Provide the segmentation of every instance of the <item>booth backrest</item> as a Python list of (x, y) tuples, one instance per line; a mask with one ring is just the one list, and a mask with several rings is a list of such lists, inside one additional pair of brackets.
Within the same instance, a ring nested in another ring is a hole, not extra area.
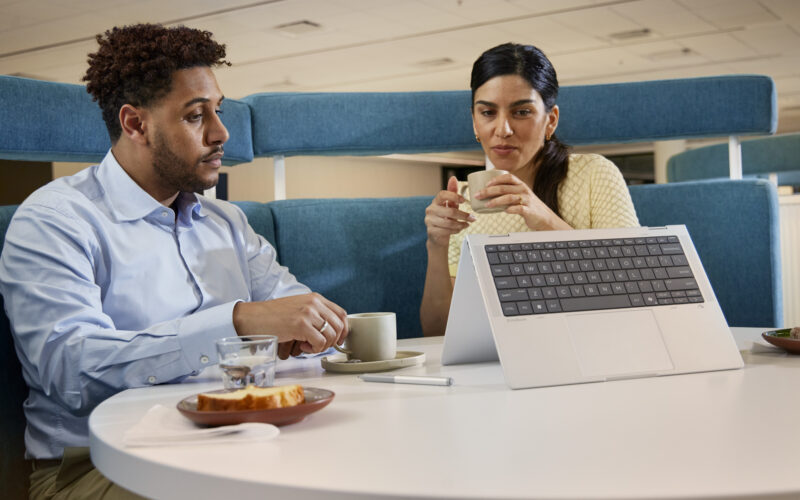
[[(242, 101), (250, 105), (253, 118), (253, 144), (255, 156), (336, 155), (371, 155), (469, 150), (477, 149), (471, 122), (471, 93), (467, 91), (372, 93), (263, 93), (245, 97)], [(777, 126), (776, 95), (773, 80), (757, 74), (686, 79), (561, 87), (558, 100), (560, 116), (557, 134), (562, 141), (574, 145), (774, 133)], [(731, 102), (736, 102), (736, 111), (732, 111)]]
[[(87, 92), (84, 86), (43, 81), (0, 75), (0, 159), (34, 161), (99, 162), (110, 148), (110, 141), (99, 107)], [(253, 155), (250, 109), (246, 104), (227, 98), (222, 105), (222, 120), (230, 134), (230, 140), (226, 143), (224, 162), (229, 165), (252, 161)]]
[[(742, 158), (742, 172), (745, 177), (765, 177), (773, 173), (777, 174), (779, 184), (800, 184), (800, 134), (786, 134), (784, 135), (746, 140), (741, 142)], [(676, 182), (729, 177), (728, 144), (718, 144), (689, 150), (672, 156), (667, 163), (667, 178), (669, 182)]]
[[(223, 121), (230, 133), (225, 156), (226, 165), (247, 162), (255, 156), (296, 155), (374, 155), (396, 153), (436, 152), (477, 149), (470, 121), (470, 91), (444, 92), (352, 93), (271, 93), (248, 96), (240, 100), (226, 99), (223, 104)], [(712, 77), (562, 87), (559, 94), (560, 121), (557, 133), (562, 140), (573, 145), (646, 141), (686, 138), (773, 134), (777, 126), (777, 101), (774, 83), (769, 77), (757, 75), (729, 75)], [(82, 86), (41, 81), (0, 75), (0, 159), (51, 161), (99, 161), (108, 149), (109, 141), (99, 109)]]

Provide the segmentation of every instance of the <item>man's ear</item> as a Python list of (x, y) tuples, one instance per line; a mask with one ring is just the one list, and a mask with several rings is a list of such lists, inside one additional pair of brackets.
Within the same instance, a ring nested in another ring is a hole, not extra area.
[(121, 107), (119, 114), (119, 119), (122, 130), (122, 134), (132, 141), (145, 146), (148, 142), (146, 134), (145, 114), (144, 110), (135, 107), (129, 104), (126, 104)]

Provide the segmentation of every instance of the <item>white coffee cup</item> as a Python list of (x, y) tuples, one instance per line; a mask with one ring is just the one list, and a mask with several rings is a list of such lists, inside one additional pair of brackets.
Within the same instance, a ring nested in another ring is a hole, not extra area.
[(396, 315), (392, 312), (374, 312), (372, 313), (348, 314), (349, 333), (345, 341), (344, 347), (334, 346), (339, 351), (347, 354), (348, 360), (359, 360), (363, 362), (391, 360), (396, 358)]
[(493, 178), (508, 173), (508, 171), (496, 169), (478, 171), (471, 173), (467, 176), (470, 195), (470, 203), (473, 210), (477, 213), (492, 213), (504, 211), (507, 205), (486, 208), (486, 203), (494, 198), (476, 199), (474, 195), (485, 187), (485, 185)]

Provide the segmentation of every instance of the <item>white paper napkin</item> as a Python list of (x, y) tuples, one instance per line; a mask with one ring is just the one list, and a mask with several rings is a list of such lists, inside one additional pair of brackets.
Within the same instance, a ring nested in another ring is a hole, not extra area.
[(123, 439), (125, 445), (131, 447), (179, 445), (214, 444), (233, 442), (244, 442), (263, 441), (275, 438), (280, 432), (277, 426), (265, 423), (245, 423), (215, 427), (199, 427), (179, 413), (176, 408), (169, 408), (162, 405), (155, 405), (145, 414), (139, 422), (125, 432)]

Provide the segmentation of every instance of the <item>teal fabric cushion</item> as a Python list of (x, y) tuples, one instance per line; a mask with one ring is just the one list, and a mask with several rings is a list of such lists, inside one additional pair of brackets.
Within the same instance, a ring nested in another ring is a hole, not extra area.
[[(763, 176), (777, 172), (779, 184), (800, 184), (800, 134), (787, 134), (778, 136), (746, 140), (741, 142), (743, 176)], [(669, 182), (676, 182), (705, 179), (729, 177), (729, 148), (727, 143), (693, 149), (670, 157), (667, 164), (667, 177)]]
[(424, 220), (425, 209), (431, 202), (432, 197), (410, 197), (410, 198), (292, 200), (270, 202), (270, 207), (275, 217), (275, 234), (282, 264), (288, 267), (300, 281), (346, 309), (349, 313), (389, 311), (397, 314), (398, 338), (422, 337), (419, 312), (427, 262), (425, 243), (427, 236)]
[[(84, 162), (99, 162), (110, 148), (110, 140), (99, 108), (82, 85), (57, 83), (0, 75), (0, 158), (14, 160)], [(252, 137), (249, 107), (244, 103), (233, 100), (225, 100), (222, 107), (222, 121), (228, 129), (231, 138), (226, 145), (224, 163), (228, 165), (252, 161)]]
[[(467, 90), (439, 92), (353, 93), (265, 93), (252, 95), (242, 99), (252, 107), (254, 156), (297, 155), (371, 155), (466, 150), (478, 150), (471, 122), (471, 93)], [(769, 77), (754, 75), (735, 75), (714, 77), (562, 87), (559, 97), (560, 119), (557, 134), (566, 143), (575, 145), (721, 136), (774, 133), (777, 126), (777, 108), (774, 82)]]
[(729, 325), (739, 327), (781, 327), (783, 320), (783, 314), (777, 193), (773, 184), (763, 180), (708, 180), (701, 181), (655, 185), (631, 186), (630, 191), (641, 225), (653, 226), (680, 224), (686, 225)]

